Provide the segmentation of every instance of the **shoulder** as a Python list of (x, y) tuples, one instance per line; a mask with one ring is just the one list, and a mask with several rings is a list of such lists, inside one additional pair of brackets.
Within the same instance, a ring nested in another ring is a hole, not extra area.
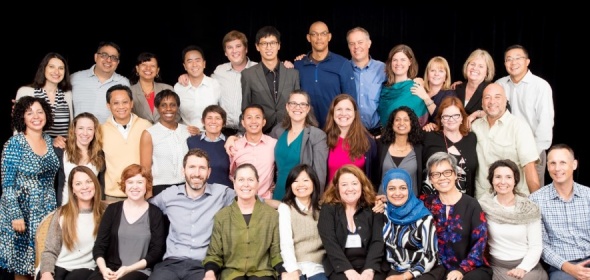
[(19, 88), (16, 95), (16, 100), (24, 96), (33, 96), (34, 94), (34, 88), (33, 88), (29, 86), (23, 86)]

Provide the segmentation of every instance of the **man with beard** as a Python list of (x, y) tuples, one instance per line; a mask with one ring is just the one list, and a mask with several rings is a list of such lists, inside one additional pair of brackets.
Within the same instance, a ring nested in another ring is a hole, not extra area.
[(156, 265), (149, 279), (163, 280), (178, 279), (203, 279), (205, 271), (202, 262), (206, 254), (212, 232), (214, 215), (222, 208), (231, 204), (236, 196), (234, 190), (223, 185), (206, 183), (211, 171), (208, 154), (200, 149), (191, 149), (185, 156), (183, 162), (183, 171), (187, 183), (171, 186), (150, 200), (151, 203), (159, 207), (169, 219), (170, 227), (166, 244), (166, 252), (162, 261)]

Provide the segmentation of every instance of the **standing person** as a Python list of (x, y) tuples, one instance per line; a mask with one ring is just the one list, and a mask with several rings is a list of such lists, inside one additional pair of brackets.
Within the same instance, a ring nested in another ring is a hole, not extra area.
[[(97, 118), (90, 113), (84, 112), (76, 116), (70, 126), (66, 143), (65, 149), (54, 147), (55, 152), (60, 161), (60, 166), (57, 176), (56, 197), (58, 206), (64, 205), (69, 201), (68, 186), (68, 182), (69, 174), (74, 167), (79, 166), (86, 166), (99, 178), (99, 182), (104, 181), (105, 161), (105, 156), (102, 148), (103, 144), (101, 128)], [(102, 184), (96, 186), (101, 188), (101, 197), (102, 199)]]
[(363, 124), (373, 136), (381, 135), (381, 125), (379, 115), (377, 111), (379, 103), (379, 98), (383, 83), (386, 82), (385, 65), (382, 61), (376, 60), (370, 56), (369, 52), (372, 42), (368, 31), (361, 27), (357, 27), (350, 29), (347, 33), (346, 38), (351, 57), (351, 65), (353, 70), (356, 93), (356, 97), (360, 110), (360, 117)]
[(489, 234), (488, 241), (490, 256), (490, 264), (493, 270), (494, 279), (503, 280), (516, 279), (535, 280), (548, 280), (547, 274), (539, 262), (543, 248), (542, 243), (541, 214), (538, 206), (515, 189), (520, 179), (519, 167), (512, 161), (508, 159), (496, 161), (490, 165), (487, 179), (493, 187), (493, 191), (489, 194), (484, 195), (479, 201), (488, 221), (488, 230)]
[[(141, 52), (138, 56), (129, 78), (131, 85), (130, 87), (133, 94), (134, 105), (132, 112), (141, 118), (148, 120), (153, 124), (158, 122), (160, 115), (155, 104), (155, 100), (156, 94), (165, 89), (171, 90), (174, 88), (170, 85), (162, 82), (159, 74), (160, 70), (158, 57), (154, 54), (149, 52)], [(176, 116), (179, 120), (179, 116)]]
[(208, 247), (206, 256), (203, 262), (206, 271), (204, 280), (226, 279), (259, 279), (264, 280), (277, 279), (278, 275), (285, 276), (286, 272), (284, 268), (280, 252), (279, 233), (279, 215), (276, 210), (258, 199), (257, 192), (259, 185), (259, 178), (255, 167), (248, 162), (237, 167), (235, 172), (234, 187), (237, 198), (231, 205), (220, 210), (215, 216), (211, 242)]
[(50, 52), (44, 56), (39, 65), (33, 81), (30, 85), (21, 87), (18, 89), (15, 100), (19, 99), (23, 96), (31, 96), (43, 98), (51, 107), (54, 120), (53, 125), (47, 129), (46, 133), (52, 137), (57, 145), (63, 148), (68, 132), (68, 128), (73, 117), (73, 107), (69, 67), (65, 58), (60, 53)]
[(297, 165), (290, 170), (286, 182), (286, 193), (278, 207), (281, 256), (284, 262), (283, 266), (291, 278), (283, 277), (282, 280), (291, 279), (300, 279), (327, 280), (322, 263), (326, 255), (317, 227), (320, 208), (319, 204), (322, 193), (321, 194), (320, 182), (314, 170), (311, 166), (304, 163)]
[(347, 94), (340, 94), (335, 97), (329, 108), (326, 125), (324, 130), (327, 136), (328, 156), (327, 166), (328, 172), (327, 184), (329, 185), (336, 173), (338, 169), (347, 164), (352, 164), (362, 169), (374, 185), (380, 181), (376, 178), (376, 169), (373, 165), (377, 157), (377, 145), (375, 140), (362, 124), (358, 107), (353, 97)]
[(328, 149), (326, 141), (326, 133), (317, 127), (317, 122), (310, 113), (310, 101), (309, 96), (304, 90), (295, 90), (290, 93), (289, 100), (286, 105), (286, 111), (289, 113), (284, 118), (281, 124), (277, 124), (270, 133), (270, 136), (278, 140), (274, 150), (277, 173), (276, 185), (273, 195), (273, 199), (281, 200), (286, 193), (287, 186), (285, 182), (293, 167), (301, 163), (305, 163), (312, 167), (319, 178), (320, 195), (324, 193), (327, 174), (327, 167)]
[(443, 280), (444, 268), (438, 265), (438, 254), (436, 230), (432, 214), (417, 197), (412, 191), (412, 179), (406, 170), (398, 168), (389, 169), (384, 175), (381, 185), (382, 192), (386, 195), (385, 222), (383, 229), (383, 236), (385, 244), (385, 258), (390, 268), (387, 279), (411, 279), (415, 278), (424, 279)]
[(485, 166), (489, 166), (495, 161), (501, 159), (509, 159), (515, 162), (519, 167), (520, 173), (524, 175), (525, 180), (522, 180), (516, 187), (518, 191), (526, 195), (532, 193), (540, 188), (535, 165), (539, 160), (539, 155), (536, 148), (533, 134), (530, 128), (523, 119), (514, 116), (507, 108), (507, 102), (506, 95), (502, 86), (496, 83), (491, 83), (483, 90), (483, 109), (485, 117), (478, 119), (472, 123), (471, 128), (477, 138), (477, 143), (476, 148), (479, 167), (477, 171), (475, 194), (477, 199), (490, 190), (491, 186), (487, 180), (488, 170)]
[(469, 55), (464, 64), (462, 70), (463, 76), (467, 83), (462, 83), (456, 86), (455, 89), (457, 96), (463, 103), (465, 110), (469, 116), (470, 125), (475, 120), (485, 116), (482, 106), (483, 94), (484, 89), (492, 82), (495, 74), (495, 68), (493, 58), (486, 50), (480, 49), (476, 49)]
[(392, 111), (401, 106), (407, 106), (411, 108), (419, 118), (420, 128), (427, 124), (429, 114), (428, 107), (434, 104), (432, 100), (426, 104), (419, 96), (412, 94), (412, 87), (418, 87), (423, 86), (424, 82), (422, 78), (418, 77), (418, 63), (413, 51), (408, 45), (400, 44), (393, 47), (389, 53), (385, 68), (387, 79), (380, 93), (378, 111), (382, 125), (385, 126), (388, 119)]
[(150, 276), (149, 280), (176, 280), (203, 279), (205, 272), (202, 261), (205, 257), (210, 242), (213, 226), (213, 217), (220, 209), (231, 204), (235, 197), (235, 190), (223, 185), (206, 183), (211, 171), (209, 156), (202, 149), (190, 149), (184, 157), (183, 162), (183, 171), (186, 183), (170, 187), (151, 199), (149, 202), (159, 207), (170, 221), (170, 227), (166, 241), (166, 252), (162, 261), (155, 266), (153, 272)]
[(312, 104), (313, 112), (319, 124), (319, 128), (324, 128), (328, 114), (327, 109), (334, 98), (341, 93), (347, 93), (354, 97), (357, 97), (354, 81), (350, 79), (354, 74), (348, 60), (342, 56), (329, 51), (328, 46), (332, 36), (325, 22), (317, 21), (312, 23), (306, 36), (307, 40), (311, 45), (312, 50), (300, 60), (295, 61), (295, 67), (299, 72), (301, 88), (310, 94)]
[(559, 143), (548, 148), (547, 161), (548, 172), (553, 181), (528, 197), (538, 205), (541, 211), (542, 222), (543, 248), (542, 258), (548, 266), (548, 272), (550, 280), (575, 279), (590, 279), (590, 222), (590, 188), (574, 181), (574, 172), (578, 166), (578, 162), (571, 147), (565, 144)]
[(533, 133), (539, 154), (540, 162), (536, 165), (536, 169), (539, 176), (539, 186), (545, 186), (544, 182), (546, 166), (546, 151), (551, 145), (553, 138), (554, 114), (554, 107), (552, 93), (552, 89), (548, 82), (532, 73), (529, 69), (530, 60), (528, 51), (522, 45), (512, 45), (505, 50), (504, 57), (504, 64), (509, 75), (499, 79), (496, 82), (503, 86), (508, 98), (511, 113), (518, 117), (524, 118), (531, 128)]
[(143, 131), (140, 140), (140, 164), (151, 171), (153, 178), (153, 192), (148, 192), (148, 198), (156, 195), (170, 186), (184, 183), (184, 176), (182, 173), (182, 159), (188, 151), (187, 140), (190, 134), (186, 125), (178, 123), (176, 118), (180, 104), (179, 96), (171, 89), (165, 89), (157, 93), (154, 102), (160, 117), (157, 123)]
[(430, 157), (426, 164), (429, 179), (438, 193), (420, 196), (425, 206), (432, 213), (437, 234), (440, 263), (446, 268), (445, 279), (481, 280), (486, 279), (491, 280), (493, 273), (484, 254), (487, 245), (488, 235), (487, 221), (479, 203), (476, 199), (460, 192), (456, 187), (456, 175), (457, 165), (455, 157), (444, 152), (437, 152)]
[(3, 193), (0, 199), (0, 251), (0, 267), (15, 275), (15, 280), (31, 279), (34, 274), (34, 264), (35, 254), (34, 241), (38, 225), (44, 217), (56, 208), (56, 199), (54, 185), (54, 179), (59, 167), (59, 160), (52, 147), (52, 138), (44, 131), (52, 126), (53, 118), (50, 105), (44, 99), (25, 95), (16, 102), (12, 115), (11, 128), (17, 132), (4, 144), (1, 160), (1, 176)]
[(101, 41), (94, 56), (95, 64), (88, 69), (75, 72), (71, 76), (74, 115), (84, 112), (89, 112), (96, 116), (102, 124), (109, 118), (110, 112), (103, 102), (105, 94), (110, 87), (120, 84), (126, 86), (130, 86), (129, 80), (125, 77), (115, 72), (120, 62), (120, 57), (121, 49), (116, 43), (107, 41)]
[(210, 157), (215, 159), (215, 161), (211, 162), (211, 173), (207, 181), (210, 184), (217, 183), (228, 187), (233, 188), (233, 184), (230, 179), (230, 160), (229, 156), (226, 152), (224, 146), (226, 141), (226, 137), (222, 132), (227, 120), (227, 115), (225, 110), (219, 105), (209, 105), (204, 109), (203, 114), (202, 121), (204, 124), (205, 131), (199, 135), (190, 136), (187, 140), (188, 150), (198, 148), (206, 152)]
[[(383, 132), (378, 144), (378, 166), (377, 170), (378, 174), (378, 179), (377, 184), (381, 183), (381, 179), (386, 172), (393, 168), (402, 168), (408, 172), (411, 176), (414, 195), (419, 196), (423, 178), (423, 164), (422, 160), (423, 148), (423, 132), (420, 127), (419, 120), (413, 110), (406, 106), (402, 106), (395, 109), (389, 116), (386, 124), (383, 128)], [(377, 191), (382, 194), (381, 188)]]
[(68, 175), (68, 198), (67, 203), (57, 208), (51, 219), (40, 263), (40, 269), (36, 279), (47, 280), (62, 280), (87, 279), (96, 267), (96, 263), (93, 258), (92, 251), (98, 231), (99, 225), (106, 207), (101, 201), (101, 188), (94, 171), (85, 166), (75, 166)]
[(129, 87), (124, 85), (115, 85), (107, 90), (106, 98), (107, 106), (111, 112), (110, 117), (100, 126), (103, 133), (103, 150), (105, 154), (106, 169), (105, 174), (105, 194), (106, 200), (113, 201), (118, 201), (126, 199), (126, 194), (120, 189), (119, 184), (120, 175), (125, 168), (131, 164), (140, 164), (140, 139), (144, 130), (151, 126), (150, 122), (137, 116), (131, 112), (133, 105), (133, 96)]
[(281, 34), (274, 26), (264, 26), (257, 31), (256, 36), (256, 48), (259, 52), (261, 57), (260, 63), (244, 70), (241, 76), (242, 100), (242, 109), (246, 108), (248, 105), (255, 104), (261, 105), (264, 109), (266, 122), (263, 129), (263, 133), (268, 134), (274, 126), (282, 120), (286, 114), (286, 104), (292, 91), (300, 88), (299, 81), (299, 72), (295, 69), (288, 69), (281, 63), (278, 57), (278, 53), (281, 47)]
[(327, 255), (323, 263), (326, 275), (331, 279), (385, 279), (385, 273), (381, 271), (384, 249), (383, 235), (384, 215), (380, 213), (373, 213), (372, 208), (376, 196), (374, 189), (370, 181), (361, 169), (353, 165), (343, 165), (336, 173), (333, 180), (323, 196), (318, 223), (318, 230)]
[(261, 198), (266, 199), (272, 198), (275, 185), (274, 179), (275, 173), (275, 154), (274, 152), (277, 141), (276, 139), (263, 133), (262, 130), (266, 122), (264, 111), (263, 107), (257, 104), (251, 104), (244, 109), (242, 115), (242, 126), (246, 128), (244, 136), (235, 141), (235, 153), (230, 156), (230, 174), (235, 187), (235, 174), (237, 167), (245, 163), (250, 163), (255, 166), (259, 175), (260, 181), (257, 188), (258, 194)]
[(189, 127), (189, 131), (191, 135), (199, 134), (204, 129), (201, 119), (204, 108), (213, 104), (219, 104), (221, 89), (219, 82), (204, 74), (204, 70), (206, 66), (206, 62), (204, 52), (199, 46), (193, 45), (189, 45), (182, 50), (183, 66), (188, 75), (188, 84), (184, 85), (179, 82), (174, 85), (174, 90), (179, 96), (181, 101), (180, 110), (181, 122)]
[(165, 251), (166, 230), (163, 213), (158, 207), (146, 201), (146, 197), (152, 187), (152, 178), (150, 170), (136, 164), (131, 164), (122, 171), (120, 182), (120, 188), (128, 196), (125, 200), (110, 204), (107, 208), (100, 223), (96, 240), (93, 250), (93, 256), (97, 264), (97, 269), (87, 280), (117, 279), (130, 280), (144, 280), (148, 278), (154, 265), (160, 261)]
[[(457, 188), (462, 192), (474, 198), (475, 192), (475, 181), (478, 168), (477, 139), (475, 133), (469, 130), (468, 116), (463, 107), (461, 100), (454, 96), (450, 96), (442, 100), (438, 107), (438, 112), (435, 121), (435, 130), (424, 133), (422, 162), (426, 162), (431, 155), (440, 151), (449, 153), (455, 157), (460, 168), (457, 171)], [(429, 194), (437, 192), (427, 180), (422, 186), (422, 191)]]
[(449, 64), (445, 58), (441, 56), (435, 56), (429, 60), (424, 73), (424, 85), (417, 86), (411, 88), (411, 92), (422, 99), (427, 107), (429, 114), (428, 121), (428, 125), (423, 126), (423, 130), (430, 131), (434, 130), (434, 126), (439, 109), (439, 107), (444, 98), (448, 96), (456, 96), (455, 91), (451, 87), (451, 76)]

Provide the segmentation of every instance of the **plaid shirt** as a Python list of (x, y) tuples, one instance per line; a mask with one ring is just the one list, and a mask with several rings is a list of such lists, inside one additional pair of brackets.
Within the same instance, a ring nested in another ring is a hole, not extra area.
[(556, 268), (560, 269), (565, 262), (581, 260), (590, 257), (590, 188), (574, 182), (574, 187), (572, 199), (567, 202), (559, 196), (552, 183), (544, 187), (530, 195), (530, 199), (536, 203), (540, 208), (542, 214), (543, 252), (543, 258), (546, 263)]

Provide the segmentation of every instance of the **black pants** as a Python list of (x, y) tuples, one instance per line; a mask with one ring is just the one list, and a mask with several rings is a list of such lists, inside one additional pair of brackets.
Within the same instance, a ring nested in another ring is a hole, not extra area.
[[(123, 280), (146, 280), (148, 279), (148, 275), (144, 274), (143, 272), (137, 271), (133, 271), (118, 279)], [(86, 279), (91, 280), (102, 280), (104, 279), (98, 268)], [(85, 279), (83, 278), (77, 278), (80, 279)]]
[[(85, 269), (83, 268), (79, 269), (75, 269), (71, 271), (69, 271), (61, 267), (57, 266), (55, 266), (54, 271), (54, 280), (71, 280), (88, 279), (88, 278), (94, 271), (90, 269)], [(41, 273), (40, 271), (37, 275), (36, 279), (41, 279)], [(9, 279), (7, 278), (0, 278), (3, 279)]]

